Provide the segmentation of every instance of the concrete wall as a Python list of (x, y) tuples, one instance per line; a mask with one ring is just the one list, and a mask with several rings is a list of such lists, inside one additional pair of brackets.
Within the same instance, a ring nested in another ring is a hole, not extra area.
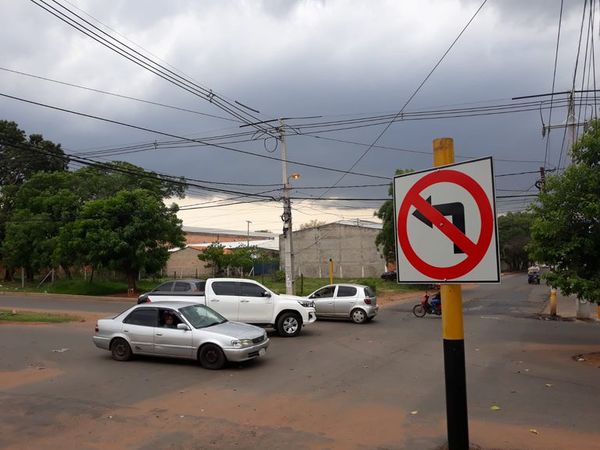
[(206, 267), (206, 263), (198, 259), (199, 251), (189, 247), (179, 250), (170, 253), (170, 257), (163, 271), (164, 276), (179, 278), (189, 277), (196, 278), (205, 278), (213, 275), (212, 268)]
[[(327, 278), (329, 274), (329, 259), (332, 258), (334, 263), (334, 277), (340, 278), (379, 277), (385, 270), (385, 261), (378, 251), (375, 244), (375, 238), (379, 230), (375, 228), (333, 223), (317, 227), (293, 232), (293, 243), (295, 260), (294, 277), (302, 275), (309, 277)], [(284, 267), (283, 239), (280, 235), (280, 257), (281, 267)]]

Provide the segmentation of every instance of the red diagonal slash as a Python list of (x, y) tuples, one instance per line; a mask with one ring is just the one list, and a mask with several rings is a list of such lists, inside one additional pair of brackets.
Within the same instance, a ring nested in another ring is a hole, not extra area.
[[(439, 280), (452, 280), (460, 277), (468, 273), (478, 265), (484, 257), (492, 240), (494, 227), (492, 208), (485, 191), (475, 180), (466, 174), (452, 169), (442, 169), (425, 175), (416, 181), (406, 194), (399, 208), (397, 219), (397, 238), (402, 252), (407, 261), (419, 272), (426, 277)], [(452, 183), (465, 189), (473, 198), (477, 207), (475, 213), (479, 216), (481, 223), (479, 236), (475, 243), (431, 205), (421, 195), (422, 190), (439, 183)], [(466, 257), (461, 261), (449, 266), (443, 267), (433, 265), (422, 259), (417, 253), (411, 244), (408, 230), (409, 213), (412, 207), (416, 208), (420, 213), (465, 253)]]
[(462, 250), (465, 254), (470, 255), (476, 252), (476, 244), (469, 239), (466, 235), (429, 203), (419, 195), (414, 195), (410, 200), (415, 207), (420, 212), (437, 228)]

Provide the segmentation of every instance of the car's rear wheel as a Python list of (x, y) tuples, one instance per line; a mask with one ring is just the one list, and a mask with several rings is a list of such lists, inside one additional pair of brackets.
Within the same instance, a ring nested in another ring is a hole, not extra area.
[(359, 308), (355, 308), (357, 309), (352, 310), (350, 316), (353, 322), (359, 324), (365, 323), (366, 322), (368, 317), (365, 311)]
[(130, 346), (126, 340), (121, 338), (115, 338), (112, 342), (110, 347), (112, 358), (118, 361), (127, 361), (131, 359), (132, 355), (132, 351)]
[(226, 362), (226, 358), (221, 348), (214, 344), (204, 344), (200, 349), (198, 354), (198, 358), (200, 363), (204, 368), (212, 370), (216, 370), (220, 369), (224, 366)]
[(279, 335), (283, 337), (293, 337), (297, 336), (300, 332), (302, 327), (302, 321), (297, 313), (289, 312), (285, 312), (278, 318), (276, 326)]

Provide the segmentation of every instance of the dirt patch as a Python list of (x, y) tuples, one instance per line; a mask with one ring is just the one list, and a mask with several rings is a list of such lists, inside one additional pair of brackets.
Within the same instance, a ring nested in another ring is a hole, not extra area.
[(560, 449), (568, 450), (572, 449), (583, 450), (600, 450), (600, 435), (596, 433), (587, 433), (556, 427), (547, 427), (524, 423), (519, 425), (498, 423), (476, 420), (470, 420), (469, 425), (470, 440), (486, 450), (506, 449), (515, 450), (539, 450)]
[(580, 354), (573, 356), (573, 358), (576, 362), (585, 364), (590, 365), (597, 368), (600, 368), (600, 352), (594, 352), (590, 353)]
[(392, 291), (386, 291), (382, 292), (377, 292), (377, 303), (380, 307), (385, 308), (385, 307), (393, 304), (412, 303), (418, 303), (424, 294), (424, 292), (420, 291), (415, 291), (404, 293), (399, 293)]
[(57, 377), (63, 373), (63, 372), (57, 369), (38, 366), (14, 371), (0, 371), (0, 386), (3, 390), (17, 387)]

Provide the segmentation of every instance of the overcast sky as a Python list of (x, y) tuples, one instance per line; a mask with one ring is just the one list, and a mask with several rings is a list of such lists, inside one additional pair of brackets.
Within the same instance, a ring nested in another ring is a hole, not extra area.
[[(43, 1), (62, 12), (61, 4), (141, 53), (186, 76), (230, 104), (259, 121), (287, 117), (290, 126), (398, 113), (481, 5), (481, 1), (274, 0), (220, 1), (79, 0)], [(30, 1), (1, 0), (0, 33), (0, 93), (130, 124), (174, 136), (200, 139), (248, 131), (242, 142), (216, 141), (227, 147), (273, 158), (268, 159), (214, 147), (176, 148), (162, 143), (173, 138), (0, 97), (0, 119), (16, 121), (27, 133), (39, 133), (62, 146), (68, 154), (157, 142), (143, 151), (125, 154), (87, 154), (98, 160), (126, 160), (150, 170), (204, 181), (200, 185), (246, 193), (280, 189), (282, 181), (281, 147), (273, 137), (242, 125), (236, 118), (202, 98), (172, 84), (92, 40)], [(516, 103), (510, 98), (551, 92), (560, 5), (560, 0), (527, 1), (489, 0), (403, 112)], [(424, 169), (431, 166), (432, 140), (438, 137), (454, 137), (457, 160), (493, 155), (496, 174), (538, 170), (542, 164), (554, 169), (559, 163), (563, 129), (552, 130), (546, 158), (546, 139), (541, 138), (542, 122), (549, 124), (548, 110), (534, 111), (486, 116), (395, 122), (351, 171), (338, 183), (341, 173), (290, 163), (288, 173), (299, 172), (302, 179), (292, 182), (295, 188), (368, 185), (383, 186), (293, 190), (291, 196), (337, 198), (387, 198), (387, 184), (396, 169)], [(287, 143), (288, 160), (342, 171), (349, 170), (387, 126), (381, 125), (334, 131), (327, 129), (290, 128)], [(211, 206), (257, 200), (235, 194), (217, 194), (195, 188), (180, 204), (207, 207), (180, 213), (185, 225), (245, 230), (249, 219), (253, 230), (281, 231), (281, 202), (243, 203), (217, 208)], [(371, 219), (381, 201), (294, 201), (294, 227), (314, 219), (328, 222), (345, 218)], [(584, 0), (566, 0), (564, 6), (555, 91), (571, 89)], [(497, 195), (535, 193), (536, 174), (496, 178)], [(176, 110), (58, 84), (3, 70), (12, 70), (190, 110)], [(521, 210), (528, 200), (499, 200), (498, 211)], [(566, 108), (553, 109), (552, 124), (559, 125), (566, 121)], [(216, 185), (211, 182), (277, 186)], [(279, 200), (281, 190), (265, 193)], [(243, 109), (235, 100), (260, 112)]]

